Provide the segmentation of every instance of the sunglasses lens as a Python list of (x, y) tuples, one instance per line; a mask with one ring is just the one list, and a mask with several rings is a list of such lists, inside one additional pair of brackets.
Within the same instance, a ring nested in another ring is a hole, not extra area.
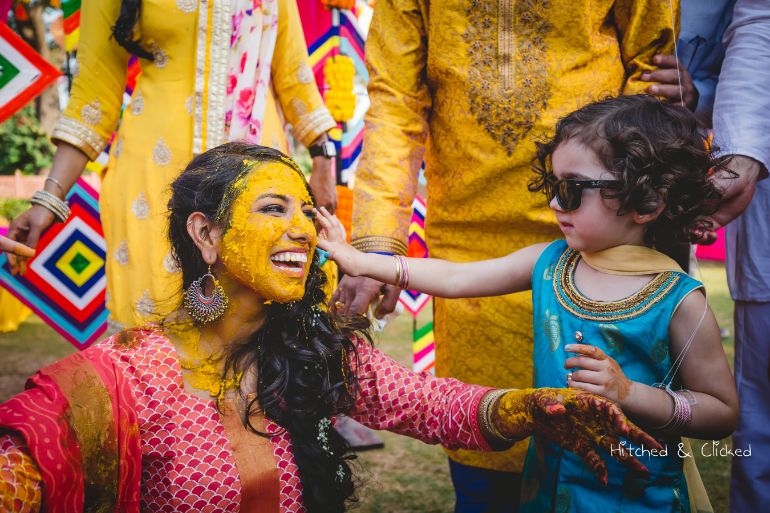
[(562, 209), (569, 211), (577, 209), (580, 206), (582, 193), (582, 189), (569, 180), (564, 180), (559, 182), (556, 192), (557, 200)]

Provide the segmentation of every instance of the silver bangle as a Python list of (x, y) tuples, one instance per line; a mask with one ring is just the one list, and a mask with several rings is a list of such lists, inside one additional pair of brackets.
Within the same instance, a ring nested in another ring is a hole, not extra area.
[(31, 203), (41, 206), (51, 211), (59, 222), (65, 222), (71, 213), (69, 206), (62, 200), (48, 191), (40, 190), (35, 192), (30, 200)]

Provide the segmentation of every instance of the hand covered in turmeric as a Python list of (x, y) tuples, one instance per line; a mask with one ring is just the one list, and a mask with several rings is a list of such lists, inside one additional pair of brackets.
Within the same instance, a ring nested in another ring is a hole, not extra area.
[(597, 450), (598, 446), (604, 449), (630, 468), (643, 474), (649, 473), (647, 468), (627, 451), (610, 451), (612, 446), (618, 447), (621, 438), (652, 448), (662, 449), (659, 443), (627, 419), (618, 405), (602, 397), (589, 393), (572, 389), (541, 388), (509, 391), (500, 398), (490, 411), (490, 420), (499, 433), (511, 440), (520, 440), (533, 434), (543, 437), (580, 456), (593, 471), (600, 482), (607, 485), (607, 467)]

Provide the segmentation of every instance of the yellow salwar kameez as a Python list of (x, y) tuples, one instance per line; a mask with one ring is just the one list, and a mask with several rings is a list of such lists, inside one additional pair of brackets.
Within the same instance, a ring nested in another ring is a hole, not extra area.
[[(225, 142), (223, 106), (226, 94), (228, 47), (234, 22), (228, 12), (231, 0), (165, 0), (143, 3), (135, 37), (141, 37), (142, 45), (153, 53), (154, 61), (141, 60), (142, 70), (111, 149), (109, 163), (100, 198), (101, 217), (107, 243), (107, 277), (108, 305), (113, 319), (126, 326), (142, 323), (177, 306), (182, 277), (170, 254), (165, 219), (169, 185), (196, 153)], [(84, 0), (81, 11), (79, 73), (74, 82), (69, 103), (51, 138), (73, 144), (93, 160), (104, 149), (118, 122), (126, 77), (128, 54), (112, 37), (111, 31), (120, 10), (120, 0)], [(304, 37), (295, 0), (277, 0), (278, 24), (271, 66), (271, 88), (266, 98), (265, 118), (276, 119), (279, 108), (299, 142), (306, 145), (336, 125), (325, 107), (310, 70)], [(262, 130), (263, 145), (281, 144), (284, 136)]]
[[(650, 58), (656, 53), (672, 53), (679, 2), (664, 0), (431, 0), (384, 0), (377, 3), (367, 42), (371, 105), (367, 118), (362, 160), (354, 183), (353, 244), (366, 251), (404, 252), (419, 170), (424, 159), (427, 184), (426, 236), (431, 256), (460, 262), (498, 257), (535, 243), (553, 240), (561, 235), (542, 195), (528, 193), (527, 182), (532, 176), (529, 164), (534, 155), (534, 141), (550, 132), (559, 117), (602, 96), (642, 92), (650, 84), (637, 80), (642, 71), (653, 69)], [(487, 386), (524, 388), (532, 385), (532, 306), (529, 292), (501, 297), (435, 301), (436, 373)], [(449, 457), (466, 465), (508, 471), (521, 471), (526, 441), (503, 453), (453, 452)]]

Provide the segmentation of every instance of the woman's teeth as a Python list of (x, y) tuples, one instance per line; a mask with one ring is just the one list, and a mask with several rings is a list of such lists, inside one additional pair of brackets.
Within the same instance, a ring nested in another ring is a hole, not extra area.
[(277, 267), (293, 271), (302, 270), (307, 261), (307, 253), (283, 252), (271, 256), (271, 260)]
[(290, 262), (307, 263), (307, 253), (301, 253), (285, 252), (283, 253), (279, 253), (271, 256), (271, 260), (278, 262)]

